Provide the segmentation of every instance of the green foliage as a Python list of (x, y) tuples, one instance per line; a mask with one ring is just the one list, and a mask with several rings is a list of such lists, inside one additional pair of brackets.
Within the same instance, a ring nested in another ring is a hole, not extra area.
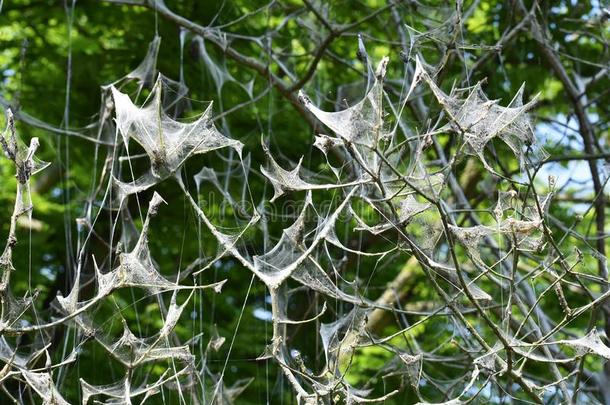
[[(310, 146), (314, 135), (328, 130), (315, 123), (313, 128), (287, 95), (258, 72), (233, 58), (222, 48), (206, 47), (219, 68), (224, 66), (239, 84), (254, 80), (253, 95), (267, 93), (250, 105), (247, 93), (234, 82), (220, 90), (215, 87), (213, 73), (200, 59), (190, 40), (181, 52), (178, 26), (150, 8), (93, 1), (76, 2), (72, 24), (68, 23), (70, 2), (14, 0), (3, 5), (0, 15), (0, 67), (2, 96), (17, 111), (23, 111), (56, 127), (82, 128), (94, 121), (100, 110), (100, 87), (124, 76), (140, 63), (156, 30), (162, 39), (157, 68), (168, 77), (178, 79), (182, 70), (193, 100), (214, 101), (214, 113), (231, 112), (215, 123), (223, 132), (244, 143), (256, 171), (267, 161), (260, 145), (261, 135), (285, 161), (296, 162), (304, 154), (305, 166), (329, 175), (327, 160)], [(498, 52), (491, 50), (522, 17), (512, 2), (487, 0), (462, 4), (464, 10), (474, 7), (461, 29), (462, 46), (434, 39), (423, 43), (420, 56), (430, 63), (438, 63), (444, 51), (448, 60), (437, 78), (443, 90), (485, 79), (485, 93), (507, 104), (523, 82), (527, 82), (525, 100), (541, 93), (536, 115), (539, 137), (549, 136), (546, 149), (553, 157), (583, 152), (577, 128), (551, 129), (551, 121), (573, 120), (573, 104), (562, 83), (541, 54), (538, 43), (525, 28)], [(51, 315), (56, 292), (69, 293), (71, 268), (79, 228), (75, 225), (91, 192), (91, 181), (102, 172), (103, 162), (95, 160), (92, 142), (57, 134), (19, 122), (16, 129), (22, 138), (40, 137), (39, 157), (53, 164), (33, 182), (34, 224), (20, 224), (15, 257), (14, 293), (22, 295), (33, 287), (41, 292), (40, 312)], [(201, 277), (207, 283), (228, 279), (222, 294), (197, 294), (175, 332), (184, 342), (196, 335), (195, 319), (203, 320), (206, 343), (215, 325), (229, 342), (239, 324), (225, 376), (230, 384), (245, 376), (256, 377), (239, 399), (240, 403), (280, 403), (294, 400), (280, 372), (269, 360), (256, 360), (264, 351), (272, 334), (270, 322), (256, 318), (257, 311), (269, 311), (264, 285), (256, 279), (245, 302), (252, 275), (234, 260), (226, 257)], [(205, 2), (189, 0), (165, 2), (171, 10), (202, 26), (222, 25), (227, 32), (264, 39), (266, 33), (278, 31), (271, 45), (278, 57), (270, 58), (264, 47), (242, 39), (231, 43), (232, 49), (259, 61), (284, 84), (306, 76), (314, 54), (328, 31), (300, 1), (277, 2), (257, 13), (266, 1)], [(390, 55), (389, 78), (404, 78), (399, 29), (389, 10), (390, 1), (318, 3), (337, 27), (364, 21), (333, 40), (305, 87), (326, 110), (335, 110), (339, 96), (352, 102), (362, 96), (364, 63), (358, 57), (357, 32), (362, 34), (369, 56), (375, 61)], [(608, 62), (608, 51), (593, 36), (609, 38), (608, 23), (596, 20), (599, 7), (587, 2), (550, 1), (541, 3), (537, 14), (546, 23), (547, 34), (560, 50), (568, 75), (587, 77), (598, 72), (600, 60)], [(156, 189), (168, 203), (151, 225), (150, 247), (163, 274), (174, 274), (199, 257), (213, 257), (219, 252), (212, 236), (200, 232), (199, 225), (177, 185), (169, 180)], [(144, 336), (163, 326), (161, 304), (151, 297), (124, 291), (112, 294), (111, 304), (100, 305), (95, 315), (117, 336), (123, 329), (112, 316), (118, 312)], [(565, 199), (551, 206), (554, 234), (560, 239), (567, 228), (592, 236), (596, 215), (592, 209), (576, 221), (575, 216), (595, 197), (591, 189), (580, 190), (573, 184), (561, 191)], [(122, 378), (99, 346), (89, 345), (83, 349), (91, 364), (67, 368), (62, 380), (68, 401), (79, 402), (77, 377), (101, 385)], [(373, 381), (375, 393), (385, 395), (379, 371), (394, 355), (379, 346), (362, 348), (342, 365), (348, 382), (357, 385)], [(358, 259), (350, 264), (358, 282), (371, 281), (370, 290), (377, 299), (402, 268), (408, 257), (403, 254), (377, 272), (375, 259)], [(436, 0), (414, 3), (399, 4), (400, 25), (408, 25), (414, 35), (447, 18)], [(608, 138), (608, 74), (591, 84), (587, 99), (601, 101), (591, 105), (586, 114), (600, 124), (597, 136), (605, 144)], [(0, 161), (0, 233), (7, 236), (16, 188), (13, 167), (6, 158)], [(410, 328), (411, 339), (398, 335), (395, 343), (407, 350), (413, 337), (429, 336), (427, 351), (453, 338), (450, 322), (436, 322)], [(467, 200), (488, 217), (498, 180), (485, 178), (474, 184)], [(431, 311), (435, 294), (424, 274), (419, 270), (408, 287), (408, 301)], [(222, 201), (222, 195), (207, 187), (199, 195), (216, 197), (205, 210), (221, 227), (232, 228), (235, 211)], [(305, 327), (291, 327), (295, 346), (300, 346), (302, 356), (320, 366), (324, 359)], [(495, 169), (507, 175), (519, 173), (519, 162), (506, 158), (508, 147), (498, 142), (486, 152)], [(224, 165), (217, 155), (189, 159), (183, 173), (191, 191), (196, 187), (191, 178), (205, 165), (220, 171)], [(304, 293), (289, 309), (299, 319), (310, 316), (308, 304), (317, 299), (314, 293)], [(464, 370), (446, 369), (440, 360), (424, 372), (448, 380), (464, 374)], [(272, 192), (261, 175), (249, 178), (249, 191), (257, 197)], [(111, 233), (111, 220), (100, 220), (101, 237), (92, 241), (94, 252), (105, 252), (104, 238)], [(229, 355), (227, 343), (207, 361), (217, 372)], [(557, 300), (540, 304), (552, 320), (564, 316)], [(254, 254), (263, 252), (263, 238), (253, 230), (246, 237)], [(578, 270), (597, 276), (597, 259), (587, 255)], [(469, 66), (489, 53), (493, 54), (467, 80), (463, 64)], [(128, 207), (139, 230), (142, 224), (140, 203), (133, 199)], [(389, 401), (409, 403), (418, 401), (410, 388)], [(414, 127), (424, 132), (427, 118), (407, 113)], [(378, 237), (369, 248), (380, 252), (395, 243)], [(456, 152), (455, 139), (439, 137), (448, 156)], [(380, 218), (365, 203), (360, 214), (375, 224)], [(600, 320), (578, 319), (571, 326), (577, 332)], [(458, 346), (443, 346), (438, 359), (461, 352)], [(289, 221), (281, 218), (269, 225), (276, 236)], [(574, 249), (588, 250), (593, 240), (573, 240)], [(586, 368), (600, 371), (602, 363), (586, 357)], [(421, 387), (429, 398), (443, 399), (433, 387)], [(274, 208), (303, 197), (297, 194), (281, 198)], [(589, 302), (580, 295), (568, 293), (575, 306)], [(401, 330), (394, 320), (385, 326), (386, 335)], [(426, 105), (439, 110), (430, 94), (422, 95)], [(53, 361), (61, 361), (63, 348), (54, 346)], [(537, 284), (536, 274), (530, 281), (539, 294), (547, 284)], [(398, 98), (402, 83), (389, 90), (390, 97)], [(145, 371), (158, 378), (163, 372), (162, 366)], [(528, 369), (531, 374), (549, 375), (549, 369)], [(387, 380), (388, 388), (402, 384), (397, 378)], [(289, 66), (295, 77), (288, 77), (281, 64)], [(148, 201), (153, 193), (146, 191), (138, 201)], [(473, 313), (466, 318), (474, 324), (481, 321)], [(409, 315), (408, 323), (416, 324), (420, 316)], [(334, 318), (327, 313), (320, 321), (329, 322)], [(425, 239), (427, 230), (422, 228), (417, 236)], [(463, 168), (469, 163), (467, 158), (456, 167)], [(547, 179), (535, 183), (542, 190)], [(66, 328), (67, 341), (75, 339)], [(568, 167), (567, 160), (554, 165)], [(557, 142), (563, 131), (566, 141)], [(240, 185), (231, 179), (235, 192)], [(170, 404), (178, 398), (166, 397)]]

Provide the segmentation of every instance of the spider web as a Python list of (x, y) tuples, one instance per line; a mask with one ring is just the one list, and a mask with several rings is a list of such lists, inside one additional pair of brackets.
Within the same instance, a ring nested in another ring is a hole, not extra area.
[[(103, 88), (100, 118), (80, 135), (107, 149), (108, 158), (91, 199), (99, 200), (78, 221), (87, 230), (75, 256), (79, 258), (68, 295), (57, 294), (52, 315), (38, 313), (34, 290), (18, 298), (12, 294), (13, 248), (17, 241), (16, 221), (24, 215), (32, 220), (31, 178), (49, 165), (36, 159), (38, 140), (34, 137), (28, 146), (19, 139), (10, 110), (0, 144), (15, 169), (17, 185), (10, 231), (0, 262), (2, 311), (0, 321), (0, 359), (5, 363), (1, 380), (13, 380), (45, 403), (68, 403), (62, 394), (67, 383), (60, 378), (63, 368), (80, 361), (86, 348), (95, 347), (122, 370), (107, 385), (78, 380), (82, 402), (104, 400), (108, 403), (140, 403), (171, 391), (183, 403), (233, 403), (252, 381), (251, 375), (227, 384), (227, 366), (254, 281), (261, 283), (270, 304), (270, 334), (266, 349), (256, 360), (273, 363), (300, 403), (358, 403), (387, 401), (408, 387), (421, 404), (431, 403), (427, 384), (443, 394), (446, 405), (474, 401), (488, 385), (502, 388), (507, 378), (518, 392), (540, 399), (561, 392), (565, 396), (577, 386), (577, 373), (559, 368), (588, 356), (610, 360), (610, 350), (594, 327), (583, 334), (569, 329), (570, 322), (607, 298), (608, 292), (592, 294), (587, 303), (567, 301), (564, 289), (577, 287), (592, 293), (596, 280), (573, 275), (581, 260), (554, 246), (546, 221), (553, 194), (538, 195), (533, 181), (526, 192), (500, 192), (484, 218), (475, 218), (466, 226), (447, 197), (455, 160), (442, 166), (430, 159), (429, 148), (443, 136), (453, 137), (456, 151), (476, 156), (491, 176), (504, 178), (485, 158), (491, 143), (499, 138), (526, 174), (533, 168), (528, 150), (537, 142), (527, 113), (536, 101), (523, 102), (523, 86), (505, 107), (484, 95), (483, 84), (443, 91), (419, 55), (407, 61), (414, 75), (403, 86), (407, 91), (395, 106), (385, 89), (390, 60), (382, 58), (362, 99), (341, 111), (325, 112), (303, 92), (298, 95), (304, 106), (331, 134), (318, 134), (313, 144), (326, 159), (331, 152), (344, 158), (341, 170), (327, 160), (330, 177), (304, 169), (304, 158), (283, 164), (263, 139), (265, 162), (257, 173), (242, 143), (215, 127), (213, 103), (189, 121), (178, 117), (189, 106), (184, 78), (174, 82), (155, 71), (161, 38), (155, 36), (142, 63), (132, 73)], [(161, 269), (151, 245), (151, 225), (167, 208), (161, 189), (172, 181), (198, 225), (197, 232), (216, 244), (212, 257), (203, 254), (184, 268)], [(224, 296), (223, 287), (229, 278), (252, 277), (232, 337), (198, 325), (188, 341), (179, 330), (188, 308), (205, 303), (204, 296)], [(398, 258), (414, 258), (434, 294), (433, 307), (415, 311), (399, 300), (387, 302), (371, 287), (380, 273)], [(359, 357), (372, 347), (391, 356), (377, 371), (384, 377), (398, 376), (399, 383), (379, 394), (371, 382), (360, 382), (351, 372)], [(439, 105), (437, 125), (425, 131), (404, 128), (403, 105), (425, 92)], [(136, 290), (142, 300), (153, 302), (162, 322), (154, 332), (143, 330), (118, 303), (123, 291), (132, 293), (130, 305), (137, 309)], [(193, 38), (220, 94), (226, 82), (237, 82), (252, 100), (253, 82), (240, 84), (225, 67), (210, 56), (201, 37)], [(302, 204), (277, 234), (271, 234), (272, 205), (292, 198)], [(103, 254), (89, 243), (101, 215), (111, 215), (112, 230)], [(61, 328), (71, 331), (70, 348), (59, 363), (48, 353), (53, 334)], [(399, 318), (400, 329), (388, 333), (369, 329), (369, 319), (380, 310)], [(320, 362), (305, 356), (294, 331), (304, 326), (308, 339), (320, 339)], [(201, 166), (193, 178), (186, 178), (184, 167), (198, 155), (215, 156), (222, 168)], [(564, 319), (549, 319), (538, 307), (543, 300), (559, 301)], [(139, 223), (131, 216), (128, 203), (149, 196), (149, 204)], [(431, 365), (440, 361), (459, 371), (451, 379), (436, 375)], [(257, 175), (269, 182), (269, 192), (253, 193), (249, 178)], [(529, 371), (542, 364), (551, 368), (554, 381), (539, 380)], [(209, 188), (223, 199), (223, 216), (214, 216), (214, 202), (202, 190)], [(310, 312), (294, 311), (301, 294), (313, 297)], [(383, 239), (385, 248), (377, 250), (351, 240)], [(441, 331), (432, 345), (417, 326)], [(213, 368), (211, 358), (226, 345), (221, 369)], [(103, 305), (116, 306), (109, 319), (98, 319)], [(133, 165), (145, 156), (144, 174), (135, 177)], [(218, 269), (228, 264), (233, 268), (220, 281)], [(140, 156), (129, 153), (135, 142), (145, 152)], [(527, 281), (527, 277), (543, 279), (542, 288)], [(472, 327), (472, 313), (479, 317), (482, 327)], [(525, 269), (513, 263), (522, 255)], [(369, 263), (371, 269), (357, 267), (356, 262)], [(22, 344), (21, 337), (33, 335), (28, 344)], [(258, 236), (258, 251), (249, 247)], [(135, 83), (134, 93), (121, 91)], [(455, 260), (461, 248), (465, 260)], [(136, 101), (147, 92), (144, 102)]]

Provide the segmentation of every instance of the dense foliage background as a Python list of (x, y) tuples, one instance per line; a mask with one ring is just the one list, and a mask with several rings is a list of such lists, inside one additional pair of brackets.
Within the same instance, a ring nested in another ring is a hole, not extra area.
[[(600, 1), (470, 1), (448, 5), (443, 1), (227, 1), (169, 0), (165, 2), (69, 0), (59, 1), (5, 0), (0, 12), (0, 67), (2, 104), (14, 110), (21, 139), (40, 137), (39, 158), (53, 164), (33, 178), (34, 219), (18, 222), (20, 239), (14, 254), (13, 294), (22, 295), (31, 287), (40, 290), (39, 311), (52, 316), (56, 292), (70, 293), (78, 248), (87, 229), (75, 221), (83, 216), (104, 162), (97, 159), (93, 142), (61, 132), (69, 127), (84, 134), (100, 112), (101, 86), (123, 77), (141, 64), (155, 35), (162, 37), (156, 70), (188, 85), (193, 115), (212, 101), (218, 130), (244, 144), (254, 170), (267, 163), (260, 138), (282, 162), (296, 162), (304, 155), (304, 168), (324, 173), (326, 158), (313, 147), (314, 134), (329, 132), (298, 103), (297, 90), (304, 89), (317, 104), (330, 112), (361, 99), (367, 82), (359, 37), (374, 65), (384, 56), (389, 56), (386, 91), (397, 98), (408, 87), (414, 51), (436, 69), (436, 81), (443, 90), (483, 81), (486, 94), (506, 106), (525, 81), (524, 101), (541, 93), (532, 114), (536, 135), (550, 156), (538, 175), (541, 186), (554, 174), (559, 192), (550, 210), (552, 232), (562, 234), (567, 226), (585, 237), (573, 244), (584, 252), (593, 247), (604, 256), (607, 223), (605, 198), (595, 189), (588, 163), (592, 162), (605, 182), (609, 115), (609, 8)], [(273, 361), (256, 359), (264, 352), (271, 335), (270, 311), (265, 286), (232, 258), (224, 258), (203, 274), (205, 283), (228, 279), (221, 294), (198, 294), (175, 331), (183, 340), (201, 333), (203, 347), (216, 330), (228, 341), (205, 361), (216, 372), (226, 366), (225, 378), (227, 387), (244, 378), (254, 378), (237, 399), (238, 403), (295, 403), (295, 395)], [(170, 275), (201, 258), (212, 258), (219, 252), (216, 242), (202, 228), (176, 184), (168, 180), (154, 189), (167, 201), (151, 225), (150, 247), (158, 266)], [(377, 299), (393, 281), (397, 300), (414, 312), (432, 310), (436, 298), (425, 273), (403, 253), (375, 272), (369, 288), (371, 299)], [(129, 289), (113, 295), (113, 300), (98, 308), (96, 318), (119, 331), (122, 325), (111, 323), (116, 310), (144, 335), (162, 326), (157, 299)], [(87, 362), (62, 368), (54, 380), (68, 401), (79, 401), (78, 377), (95, 384), (107, 384), (123, 377), (104, 351), (87, 346)], [(486, 172), (479, 160), (467, 156), (453, 170), (473, 210), (492, 209), (500, 180)], [(363, 349), (350, 368), (348, 379), (353, 384), (367, 384), (381, 396), (397, 383), (376, 374), (392, 355), (374, 346)], [(0, 160), (0, 229), (7, 235), (16, 187), (13, 167), (7, 158)], [(229, 230), (235, 226), (222, 195), (206, 182), (198, 192), (215, 221)], [(308, 325), (296, 326), (291, 333), (293, 343), (310, 362), (323, 362), (320, 340), (307, 333)], [(193, 157), (184, 166), (183, 178), (190, 179), (204, 166), (226, 171), (229, 151)], [(506, 146), (494, 144), (487, 156), (495, 170), (507, 176), (519, 176), (519, 162), (508, 155)], [(291, 222), (292, 204), (303, 197), (301, 193), (276, 201), (270, 233), (277, 236)], [(426, 92), (419, 98), (430, 110), (411, 107), (406, 113), (410, 126), (424, 130), (440, 108)], [(430, 324), (412, 330), (430, 349), (452, 338), (444, 323)], [(427, 363), (425, 373), (448, 382), (463, 374), (463, 370), (445, 367), (442, 351), (435, 362)], [(289, 309), (299, 320), (316, 315), (310, 305), (318, 297), (305, 291)], [(67, 329), (56, 331), (50, 352), (56, 361), (76, 337)], [(109, 216), (98, 221), (98, 236), (91, 241), (93, 253), (103, 251), (114, 220)], [(375, 320), (372, 329), (386, 336), (399, 329), (403, 320), (387, 315)], [(254, 196), (272, 196), (273, 190), (261, 173), (249, 176), (249, 187)], [(569, 327), (586, 332), (591, 324), (604, 328), (607, 309), (596, 317), (577, 319)], [(372, 259), (350, 258), (349, 266), (357, 269), (364, 284), (376, 262)], [(354, 240), (350, 246), (380, 251), (394, 240)], [(607, 377), (599, 358), (587, 358), (587, 366), (602, 385)], [(404, 403), (418, 402), (412, 391), (407, 388), (387, 402)], [(421, 386), (429, 400), (448, 400), (437, 386)], [(563, 316), (556, 300), (542, 303), (551, 320)], [(237, 170), (225, 179), (233, 192), (239, 193), (243, 179)], [(608, 277), (597, 269), (597, 258), (587, 255), (583, 272)], [(134, 198), (127, 207), (139, 229), (142, 211)], [(170, 391), (150, 399), (151, 403), (179, 401), (176, 392)], [(251, 253), (264, 252), (263, 239), (254, 235), (248, 241)], [(592, 397), (608, 404), (607, 392), (591, 383)], [(454, 146), (447, 136), (438, 145), (450, 155)], [(526, 370), (533, 374), (552, 379), (548, 368)], [(22, 389), (8, 381), (3, 390), (14, 395)], [(138, 198), (145, 206), (153, 193), (149, 189)], [(581, 300), (579, 293), (567, 291), (571, 303)], [(493, 402), (503, 401), (498, 393), (486, 397)], [(586, 134), (594, 137), (594, 144), (587, 146)], [(328, 322), (334, 315), (328, 312), (321, 321)]]

